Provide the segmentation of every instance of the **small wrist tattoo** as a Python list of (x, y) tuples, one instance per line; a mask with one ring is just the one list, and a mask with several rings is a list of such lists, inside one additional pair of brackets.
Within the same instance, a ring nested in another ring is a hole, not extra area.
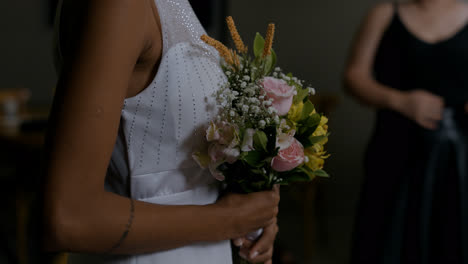
[(128, 221), (128, 222), (126, 225), (125, 230), (119, 240), (107, 253), (109, 254), (111, 253), (121, 246), (121, 245), (128, 235), (129, 231), (130, 231), (134, 216), (134, 210), (135, 212), (134, 204), (134, 200), (130, 198), (130, 215)]

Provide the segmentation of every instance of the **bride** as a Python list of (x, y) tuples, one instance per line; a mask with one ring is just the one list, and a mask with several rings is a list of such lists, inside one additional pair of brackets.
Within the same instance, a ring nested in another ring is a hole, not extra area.
[[(215, 115), (211, 95), (224, 80), (217, 53), (198, 39), (204, 31), (186, 0), (96, 0), (92, 1), (64, 1), (59, 8), (57, 39), (60, 76), (54, 101), (47, 141), (47, 175), (44, 192), (45, 250), (75, 252), (68, 257), (70, 263), (232, 263), (230, 239), (241, 248), (240, 255), (249, 261), (271, 263), (273, 244), (278, 229), (276, 221), (279, 198), (279, 189), (244, 195), (228, 193), (219, 198), (219, 189), (214, 179), (192, 161), (191, 154), (203, 141), (203, 126)], [(264, 227), (264, 234), (255, 243), (243, 238), (247, 233)]]

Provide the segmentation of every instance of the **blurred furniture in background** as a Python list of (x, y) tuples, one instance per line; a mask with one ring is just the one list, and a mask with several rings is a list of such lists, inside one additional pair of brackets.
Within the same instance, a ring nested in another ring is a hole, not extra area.
[(40, 160), (44, 141), (46, 122), (48, 115), (49, 108), (34, 108), (28, 107), (28, 101), (31, 93), (26, 89), (6, 89), (0, 91), (0, 182), (1, 190), (0, 195), (7, 203), (3, 210), (5, 217), (0, 220), (1, 232), (5, 234), (2, 238), (7, 250), (6, 255), (10, 256), (7, 263), (36, 263), (29, 258), (29, 248), (36, 246), (37, 240), (33, 241), (31, 233), (37, 234), (38, 230), (31, 230), (30, 225), (32, 204), (36, 201), (37, 189), (40, 184)]
[(30, 99), (30, 94), (29, 90), (25, 89), (9, 89), (0, 91), (0, 125), (6, 127), (15, 127), (19, 122), (19, 116), (24, 110), (26, 103)]

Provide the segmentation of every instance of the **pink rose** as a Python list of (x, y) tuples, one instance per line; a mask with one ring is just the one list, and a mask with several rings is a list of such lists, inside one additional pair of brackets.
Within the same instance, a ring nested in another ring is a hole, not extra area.
[(277, 156), (274, 157), (271, 162), (271, 166), (273, 170), (280, 172), (288, 171), (293, 169), (298, 166), (304, 162), (304, 149), (302, 145), (298, 140), (294, 138), (290, 146), (289, 147), (279, 151)]
[(293, 99), (295, 88), (289, 85), (283, 80), (278, 79), (271, 77), (265, 77), (262, 82), (262, 85), (266, 94), (269, 98), (273, 99), (272, 105), (274, 109), (276, 109), (279, 116), (286, 115), (290, 109)]

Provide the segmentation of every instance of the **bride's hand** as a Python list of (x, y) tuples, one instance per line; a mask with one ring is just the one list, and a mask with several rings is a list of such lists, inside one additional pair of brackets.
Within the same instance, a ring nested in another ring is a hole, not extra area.
[(240, 247), (239, 255), (243, 258), (247, 260), (252, 263), (259, 263), (272, 264), (272, 259), (274, 246), (274, 242), (279, 229), (275, 218), (274, 222), (268, 226), (264, 228), (263, 234), (261, 236), (258, 241), (252, 241), (248, 239), (244, 238), (235, 239), (234, 242), (235, 245)]
[(271, 225), (276, 222), (276, 216), (278, 212), (278, 204), (280, 199), (279, 195), (279, 191), (276, 186), (273, 190), (258, 192), (247, 194), (239, 194), (229, 193), (225, 195), (213, 205), (217, 207), (224, 212), (227, 221), (225, 224), (230, 238), (243, 237), (249, 233), (260, 228)]

